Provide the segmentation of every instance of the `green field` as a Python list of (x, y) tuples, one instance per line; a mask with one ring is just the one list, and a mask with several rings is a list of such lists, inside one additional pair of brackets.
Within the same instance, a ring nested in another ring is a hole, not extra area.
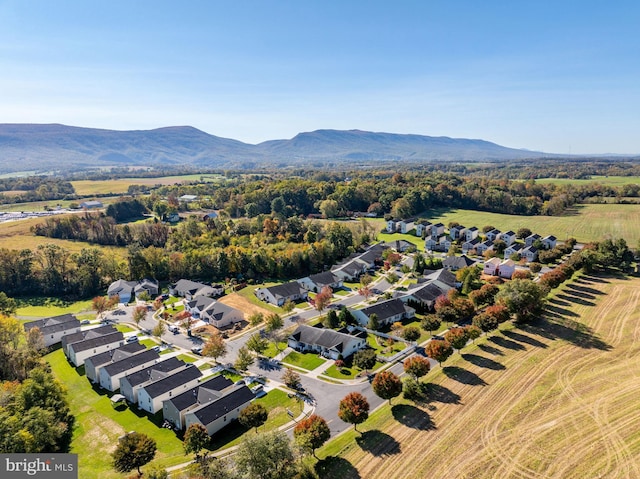
[(62, 300), (58, 298), (38, 297), (30, 298), (17, 299), (18, 305), (17, 316), (36, 317), (49, 317), (72, 313), (77, 313), (91, 311), (92, 307), (92, 301), (90, 300), (72, 302)]
[[(480, 228), (486, 225), (491, 225), (503, 231), (510, 229), (514, 231), (522, 227), (526, 227), (543, 236), (552, 234), (561, 239), (568, 237), (574, 237), (581, 242), (595, 241), (607, 238), (624, 238), (630, 246), (635, 247), (640, 240), (640, 205), (604, 204), (595, 204), (591, 205), (576, 205), (565, 216), (521, 216), (501, 214), (459, 209), (435, 209), (418, 215), (433, 222), (441, 222), (445, 224), (455, 221), (466, 226), (476, 226)], [(407, 236), (398, 234), (391, 235), (379, 233), (377, 239), (387, 241), (391, 237), (399, 239)], [(379, 232), (385, 225), (384, 219), (368, 220), (376, 223), (375, 227)]]
[(287, 356), (283, 358), (282, 362), (286, 364), (310, 371), (315, 369), (325, 363), (325, 361), (323, 358), (319, 357), (317, 353), (299, 353), (295, 351), (291, 351)]
[(71, 182), (77, 194), (83, 196), (99, 194), (119, 194), (126, 193), (130, 185), (145, 185), (149, 186), (162, 185), (170, 185), (191, 182), (209, 182), (220, 181), (224, 179), (221, 175), (205, 174), (191, 174), (193, 175), (170, 176), (151, 178), (126, 178), (110, 180), (80, 180)]
[(628, 184), (640, 184), (640, 176), (601, 176), (595, 175), (588, 179), (551, 178), (542, 178), (534, 180), (536, 183), (545, 184), (567, 185), (569, 184), (578, 186), (580, 185), (597, 183), (609, 186), (622, 186)]

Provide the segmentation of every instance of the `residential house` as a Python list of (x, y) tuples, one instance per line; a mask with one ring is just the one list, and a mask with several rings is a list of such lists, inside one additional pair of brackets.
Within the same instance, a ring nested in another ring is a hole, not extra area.
[(414, 219), (408, 219), (406, 220), (401, 220), (398, 224), (399, 231), (404, 234), (408, 234), (409, 233), (413, 230), (415, 229), (415, 223)]
[(457, 240), (463, 237), (466, 233), (466, 229), (467, 228), (462, 225), (455, 225), (457, 226), (452, 226), (449, 230), (449, 235), (453, 240)]
[(499, 257), (494, 257), (489, 259), (484, 263), (483, 268), (483, 274), (495, 276), (498, 275), (499, 266), (502, 261)]
[(500, 235), (500, 239), (505, 242), (507, 246), (511, 246), (516, 240), (516, 235), (517, 234), (510, 230), (506, 232), (505, 232)]
[(62, 338), (69, 335), (80, 332), (80, 322), (73, 314), (66, 314), (24, 323), (22, 324), (26, 332), (34, 328), (38, 328), (42, 335), (46, 347), (48, 347), (61, 342)]
[(538, 234), (533, 233), (525, 238), (525, 246), (528, 247), (534, 245), (535, 242), (543, 240), (542, 239), (542, 237)]
[(486, 240), (476, 246), (476, 251), (478, 255), (484, 255), (485, 252), (494, 249), (494, 245), (493, 241), (489, 240)]
[(516, 264), (513, 260), (509, 259), (504, 259), (498, 267), (498, 276), (503, 278), (510, 279), (512, 276), (516, 268)]
[(190, 411), (217, 400), (223, 396), (223, 391), (228, 388), (234, 385), (232, 381), (221, 375), (220, 375), (199, 384), (192, 389), (187, 391), (167, 400), (163, 401), (163, 415), (164, 419), (172, 424), (179, 430), (185, 429), (185, 414)]
[(281, 307), (285, 302), (290, 301), (294, 302), (299, 301), (306, 301), (308, 297), (308, 292), (296, 281), (289, 282), (264, 288), (257, 288), (254, 293), (258, 299)]
[(519, 256), (521, 255), (523, 248), (522, 244), (518, 243), (515, 243), (505, 249), (504, 254), (504, 258), (509, 258), (515, 254)]
[(202, 218), (203, 218), (203, 221), (213, 220), (217, 219), (219, 215), (218, 214), (217, 212), (211, 212), (204, 214)]
[(102, 206), (104, 206), (102, 202), (97, 200), (91, 200), (89, 201), (85, 201), (80, 203), (80, 208), (85, 209), (99, 209), (104, 207)]
[(136, 341), (131, 343), (126, 344), (116, 349), (107, 351), (90, 357), (85, 360), (85, 376), (93, 383), (99, 382), (99, 372), (100, 368), (107, 365), (120, 360), (137, 353), (146, 350), (145, 346)]
[(469, 242), (473, 240), (479, 236), (479, 232), (478, 228), (476, 226), (466, 229), (465, 234), (465, 238), (466, 242)]
[(158, 362), (160, 357), (158, 353), (150, 348), (146, 350), (124, 358), (104, 366), (99, 369), (99, 381), (101, 387), (112, 392), (120, 388), (120, 381), (126, 374), (135, 372), (146, 368)]
[(255, 397), (253, 393), (245, 385), (240, 385), (218, 399), (202, 406), (195, 410), (185, 414), (185, 428), (187, 428), (192, 424), (201, 424), (206, 428), (209, 435), (213, 435), (232, 421), (238, 418), (241, 411), (248, 406)]
[(447, 238), (444, 234), (439, 236), (434, 237), (434, 236), (427, 237), (425, 244), (425, 249), (428, 251), (445, 251), (445, 243), (447, 243)]
[(112, 283), (108, 288), (107, 293), (110, 298), (118, 295), (120, 303), (129, 303), (134, 296), (137, 297), (141, 294), (146, 292), (149, 296), (154, 297), (158, 294), (158, 282), (148, 279), (144, 279), (140, 281), (128, 281), (121, 279)]
[(432, 224), (430, 222), (422, 220), (422, 222), (419, 222), (415, 224), (415, 235), (422, 238), (425, 234), (430, 234)]
[(313, 351), (332, 359), (338, 359), (340, 356), (347, 357), (366, 346), (366, 335), (353, 335), (328, 329), (304, 325), (300, 325), (288, 338), (288, 346), (300, 351)]
[(476, 237), (469, 241), (464, 242), (462, 245), (462, 253), (464, 254), (468, 254), (472, 251), (475, 251), (477, 246), (481, 244), (481, 240), (476, 236)]
[(495, 228), (486, 233), (486, 239), (493, 242), (500, 238), (501, 236), (501, 231)]
[(526, 247), (526, 248), (522, 250), (521, 255), (521, 257), (523, 257), (529, 262), (533, 262), (537, 260), (538, 256), (538, 250), (535, 246)]
[(358, 260), (359, 259), (355, 259), (336, 265), (330, 271), (344, 281), (354, 281), (367, 271), (369, 268), (367, 264)]
[(197, 195), (192, 195), (187, 194), (183, 195), (178, 198), (180, 202), (184, 202), (187, 203), (195, 201), (198, 197)]
[(193, 299), (185, 303), (185, 310), (191, 314), (193, 318), (198, 318), (220, 329), (222, 329), (244, 320), (244, 314), (239, 310), (208, 297), (202, 296), (198, 296)]
[(147, 279), (143, 279), (136, 284), (134, 288), (134, 294), (137, 299), (141, 293), (146, 293), (152, 298), (158, 296), (159, 289), (158, 282), (153, 280)]
[(398, 227), (399, 221), (397, 220), (391, 219), (387, 221), (386, 226), (386, 231), (389, 233), (394, 233), (398, 231)]
[(433, 311), (436, 299), (441, 296), (445, 295), (451, 288), (450, 287), (444, 288), (433, 282), (429, 282), (425, 283), (420, 283), (409, 286), (409, 287), (406, 293), (398, 298), (404, 302), (407, 302), (411, 300), (421, 304), (423, 306), (429, 310)]
[(445, 229), (445, 227), (443, 223), (439, 223), (431, 225), (431, 236), (434, 237), (438, 237), (444, 235)]
[(112, 325), (105, 325), (89, 329), (63, 336), (61, 339), (61, 346), (65, 355), (68, 357), (69, 353), (68, 348), (70, 344), (105, 335), (117, 332), (116, 328)]
[(164, 401), (182, 393), (196, 386), (202, 376), (202, 372), (192, 364), (187, 364), (186, 368), (173, 371), (170, 375), (145, 385), (138, 390), (138, 407), (152, 414), (156, 413), (162, 409), (163, 400)]
[(68, 359), (77, 367), (83, 365), (85, 360), (86, 359), (97, 354), (117, 348), (124, 345), (124, 338), (122, 332), (117, 332), (73, 343), (68, 345)]
[(453, 288), (457, 287), (457, 282), (455, 274), (448, 270), (443, 268), (438, 270), (432, 271), (424, 271), (424, 278), (419, 279), (418, 282), (421, 283), (432, 282), (437, 285), (442, 289), (446, 291)]
[(138, 404), (138, 393), (139, 389), (158, 380), (168, 376), (177, 370), (186, 368), (186, 363), (176, 357), (173, 357), (156, 363), (146, 368), (133, 373), (129, 373), (120, 379), (120, 392), (130, 404)]
[(408, 241), (404, 240), (395, 240), (397, 241), (393, 241), (384, 243), (384, 246), (395, 250), (398, 252), (404, 252), (411, 248), (415, 248), (414, 244)]
[(378, 320), (379, 326), (387, 325), (408, 318), (414, 317), (415, 313), (414, 309), (406, 305), (399, 298), (395, 298), (386, 301), (380, 302), (360, 310), (353, 311), (354, 315), (361, 325), (366, 326), (368, 323), (371, 315), (375, 314)]
[(224, 286), (220, 285), (213, 285), (211, 286), (206, 284), (185, 279), (182, 279), (170, 287), (170, 294), (188, 299), (189, 300), (199, 296), (212, 297), (217, 297), (224, 294)]
[(476, 261), (464, 255), (460, 256), (447, 256), (443, 261), (443, 268), (444, 268), (450, 271), (456, 271), (469, 266), (476, 264)]
[(546, 250), (547, 249), (552, 249), (556, 246), (557, 242), (557, 238), (552, 235), (548, 235), (550, 236), (546, 236), (541, 240)]
[(296, 280), (305, 289), (317, 293), (327, 286), (333, 290), (340, 289), (343, 285), (342, 279), (335, 274), (329, 271), (315, 274)]

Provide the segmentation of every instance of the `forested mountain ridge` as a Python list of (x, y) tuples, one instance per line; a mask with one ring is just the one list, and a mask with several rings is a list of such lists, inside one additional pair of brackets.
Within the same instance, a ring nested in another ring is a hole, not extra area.
[(310, 161), (356, 163), (360, 162), (395, 161), (426, 162), (435, 161), (475, 161), (548, 157), (541, 153), (508, 148), (487, 141), (361, 131), (321, 130), (299, 134), (288, 140), (273, 140), (254, 145), (212, 135), (188, 126), (178, 126), (147, 130), (121, 131), (75, 127), (56, 124), (0, 124), (0, 172), (31, 170), (50, 170), (67, 171), (79, 168), (106, 166), (129, 166), (186, 165), (197, 167), (253, 168), (262, 164), (304, 164)]

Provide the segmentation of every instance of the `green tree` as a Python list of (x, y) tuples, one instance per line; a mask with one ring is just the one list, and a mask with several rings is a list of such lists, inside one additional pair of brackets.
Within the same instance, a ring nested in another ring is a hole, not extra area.
[(296, 424), (293, 432), (296, 443), (303, 449), (310, 450), (315, 458), (315, 450), (323, 445), (330, 437), (331, 433), (328, 425), (325, 419), (320, 416), (313, 414), (307, 418), (303, 419)]
[(334, 329), (338, 327), (339, 325), (339, 320), (338, 315), (335, 310), (330, 310), (326, 316), (325, 320), (323, 321), (323, 325), (326, 327), (330, 329)]
[(4, 292), (0, 292), (0, 313), (6, 316), (10, 316), (14, 314), (17, 310), (17, 305), (16, 301), (12, 298), (8, 297)]
[(367, 328), (371, 330), (376, 331), (378, 330), (380, 326), (377, 315), (376, 313), (372, 313), (369, 317)]
[(353, 360), (353, 364), (357, 367), (361, 369), (366, 371), (374, 367), (376, 362), (376, 354), (375, 350), (368, 348), (357, 351), (354, 355)]
[(357, 392), (351, 392), (340, 401), (338, 415), (341, 420), (354, 425), (354, 428), (357, 432), (357, 425), (362, 423), (367, 420), (369, 412), (370, 406), (365, 396)]
[(542, 311), (547, 292), (540, 286), (531, 280), (523, 279), (516, 279), (509, 282), (503, 286), (496, 296), (496, 303), (503, 305), (507, 308), (509, 312), (515, 316), (516, 322), (524, 322), (530, 320)]
[(439, 329), (441, 325), (441, 321), (438, 316), (432, 314), (428, 314), (422, 319), (420, 324), (421, 328), (427, 331), (431, 334), (435, 331)]
[(532, 231), (528, 228), (524, 227), (520, 228), (516, 231), (516, 237), (520, 239), (524, 239), (531, 235)]
[(218, 331), (210, 336), (203, 346), (202, 355), (208, 357), (212, 357), (217, 363), (217, 358), (225, 355), (227, 351), (227, 347), (223, 337)]
[(268, 411), (262, 404), (253, 402), (241, 411), (238, 417), (239, 422), (248, 429), (255, 428), (256, 434), (258, 431), (258, 427), (262, 426), (268, 419)]
[(397, 397), (402, 391), (402, 383), (399, 377), (389, 371), (383, 371), (376, 374), (372, 382), (373, 391), (381, 398), (387, 400), (391, 403), (392, 398)]
[(489, 332), (498, 328), (498, 323), (495, 317), (489, 314), (485, 313), (481, 313), (474, 317), (472, 324), (477, 327), (485, 333)]
[(243, 347), (239, 348), (236, 360), (233, 367), (239, 371), (246, 371), (250, 365), (254, 363), (255, 359), (254, 358), (249, 351), (246, 346), (241, 346)]
[(258, 355), (260, 355), (268, 348), (268, 343), (266, 339), (262, 337), (259, 333), (254, 333), (247, 341), (245, 345), (247, 349), (254, 352)]
[(189, 454), (193, 453), (197, 462), (201, 461), (200, 452), (208, 447), (210, 443), (210, 437), (206, 429), (203, 425), (196, 423), (189, 425), (184, 435), (183, 444), (185, 454)]
[(410, 357), (404, 361), (404, 372), (414, 378), (415, 381), (427, 374), (430, 370), (430, 364), (428, 360), (420, 356), (415, 355)]
[(139, 326), (140, 322), (144, 319), (146, 318), (147, 312), (147, 308), (144, 306), (137, 306), (133, 311), (132, 316), (134, 323), (135, 321), (136, 326)]
[(267, 333), (269, 333), (279, 329), (284, 326), (284, 322), (282, 318), (277, 313), (273, 313), (268, 315), (265, 319), (265, 329)]
[(166, 331), (166, 326), (164, 322), (162, 321), (158, 321), (158, 322), (154, 328), (153, 327), (152, 334), (153, 336), (160, 339), (162, 336)]
[(263, 322), (264, 318), (263, 314), (259, 312), (258, 312), (251, 314), (248, 319), (250, 325), (252, 326), (256, 326)]
[(410, 341), (417, 341), (420, 337), (421, 334), (419, 328), (418, 328), (414, 326), (406, 326), (402, 331), (402, 335), (405, 340)]
[(336, 218), (339, 213), (339, 206), (337, 201), (328, 199), (322, 201), (319, 206), (319, 210), (322, 215), (326, 218)]
[(468, 337), (468, 338), (475, 342), (475, 339), (479, 338), (482, 332), (480, 328), (474, 325), (468, 325), (464, 328)]
[(281, 307), (285, 313), (289, 313), (293, 311), (295, 308), (295, 303), (289, 299), (288, 299)]
[(113, 466), (116, 471), (125, 473), (137, 469), (138, 475), (143, 476), (140, 468), (150, 462), (155, 457), (157, 446), (155, 440), (142, 433), (132, 432), (121, 438), (115, 450), (112, 454)]
[(260, 479), (293, 479), (297, 471), (297, 465), (289, 439), (284, 432), (274, 431), (264, 434), (247, 436), (240, 444), (234, 457), (237, 470), (241, 477)]

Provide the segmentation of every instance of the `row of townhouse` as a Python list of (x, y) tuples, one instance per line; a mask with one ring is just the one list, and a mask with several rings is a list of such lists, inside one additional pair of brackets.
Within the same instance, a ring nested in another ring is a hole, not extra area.
[(61, 342), (63, 337), (69, 335), (81, 332), (80, 321), (74, 315), (69, 314), (57, 316), (24, 323), (24, 328), (27, 332), (35, 328), (41, 332), (46, 348)]

